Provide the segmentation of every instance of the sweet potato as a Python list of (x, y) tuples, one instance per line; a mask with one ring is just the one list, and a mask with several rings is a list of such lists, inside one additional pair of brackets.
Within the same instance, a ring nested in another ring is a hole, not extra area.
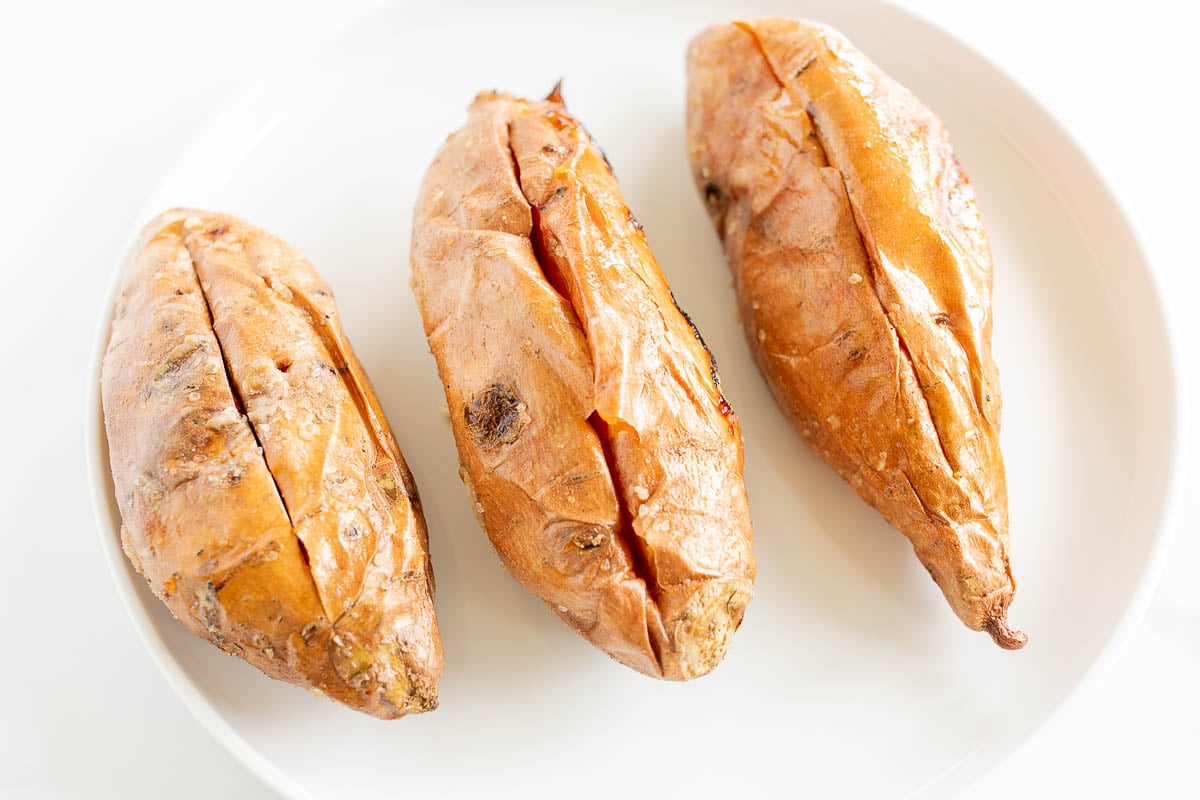
[(231, 216), (174, 209), (148, 224), (125, 270), (102, 372), (104, 416), (125, 552), (159, 598), (191, 631), (281, 680), (326, 694), (360, 711), (387, 718), (436, 708), (443, 656), (432, 600), (433, 585), (424, 520), (415, 485), (365, 374), (340, 328), (332, 294), (307, 261), (282, 241)]
[(591, 643), (638, 672), (669, 679), (688, 679), (707, 673), (722, 659), (750, 598), (755, 573), (739, 423), (720, 391), (714, 362), (695, 329), (679, 309), (603, 155), (565, 108), (557, 91), (543, 103), (496, 93), (483, 93), (473, 103), (466, 126), (449, 137), (427, 172), (418, 197), (413, 224), (413, 285), (445, 390), (465, 483), (496, 551), (510, 572)]
[(976, 199), (940, 121), (904, 88), (893, 82), (837, 32), (812, 22), (771, 19), (714, 26), (692, 41), (688, 54), (687, 137), (695, 180), (724, 244), (733, 271), (743, 325), (755, 358), (780, 406), (808, 443), (908, 538), (958, 616), (973, 630), (985, 629), (1004, 648), (1019, 649), (1026, 639), (1006, 622), (1015, 586), (1009, 566), (1007, 492), (999, 441), (1000, 389), (991, 351), (991, 257)]

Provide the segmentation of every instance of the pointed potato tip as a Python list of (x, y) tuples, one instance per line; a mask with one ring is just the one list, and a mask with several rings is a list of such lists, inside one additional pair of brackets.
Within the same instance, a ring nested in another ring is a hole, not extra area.
[(560, 78), (546, 97), (545, 101), (559, 104), (565, 106), (565, 101), (562, 94), (562, 89), (563, 79)]
[(985, 620), (983, 629), (989, 633), (997, 645), (1006, 650), (1019, 650), (1026, 645), (1028, 638), (1023, 632), (1013, 630), (1008, 626), (1006, 609), (998, 609), (994, 614)]

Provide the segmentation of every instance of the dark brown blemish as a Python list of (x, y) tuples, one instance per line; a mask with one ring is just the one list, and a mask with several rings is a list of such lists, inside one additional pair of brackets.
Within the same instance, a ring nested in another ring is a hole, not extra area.
[(717, 205), (723, 200), (724, 194), (720, 188), (712, 182), (707, 182), (704, 187), (704, 195), (706, 202), (710, 205)]
[(866, 348), (860, 347), (852, 350), (848, 356), (849, 361), (856, 362), (862, 359), (866, 353)]
[(292, 365), (291, 359), (287, 357), (282, 357), (277, 359), (275, 365), (277, 370), (282, 373), (287, 373)]
[(477, 445), (484, 449), (491, 449), (512, 443), (518, 438), (525, 424), (523, 417), (524, 404), (509, 384), (494, 383), (475, 396), (465, 407), (463, 411), (468, 430)]
[(945, 313), (939, 313), (935, 314), (933, 318), (936, 324), (948, 326), (951, 323), (951, 319), (949, 315)]

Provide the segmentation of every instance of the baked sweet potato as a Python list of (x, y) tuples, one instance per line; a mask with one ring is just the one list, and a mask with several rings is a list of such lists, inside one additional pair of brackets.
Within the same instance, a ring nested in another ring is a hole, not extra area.
[(321, 692), (361, 711), (387, 718), (434, 708), (444, 659), (432, 602), (433, 586), (425, 524), (415, 486), (362, 367), (344, 337), (330, 290), (305, 260), (284, 242), (231, 216), (173, 209), (148, 224), (125, 270), (102, 372), (104, 417), (125, 553), (169, 609), (196, 634), (280, 680)]
[(419, 192), (413, 224), (413, 285), (445, 390), (464, 480), (482, 523), (506, 568), (587, 640), (620, 662), (651, 676), (686, 680), (709, 672), (723, 657), (751, 596), (754, 569), (739, 423), (720, 391), (714, 362), (695, 329), (679, 308), (603, 156), (554, 92), (545, 102), (532, 102), (493, 92), (476, 98), (464, 128), (451, 135), (434, 160)]
[(1003, 648), (1018, 649), (1026, 640), (1005, 621), (1015, 587), (1009, 564), (1007, 494), (999, 439), (1001, 394), (990, 348), (992, 261), (975, 196), (940, 121), (909, 92), (888, 78), (840, 34), (819, 24), (780, 18), (713, 26), (692, 41), (688, 54), (687, 137), (695, 180), (724, 244), (733, 271), (742, 321), (754, 356), (780, 406), (809, 444), (909, 539), (958, 616), (973, 630), (986, 629)]

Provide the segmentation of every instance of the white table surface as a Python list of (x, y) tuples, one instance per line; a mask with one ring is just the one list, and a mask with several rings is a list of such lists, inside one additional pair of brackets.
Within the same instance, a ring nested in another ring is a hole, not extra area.
[[(87, 495), (81, 417), (94, 328), (110, 270), (143, 200), (201, 123), (259, 69), (352, 17), (382, 3), (378, 0), (163, 3), (112, 0), (106, 3), (10, 4), (0, 6), (0, 272), (5, 307), (0, 317), (0, 415), (5, 429), (0, 467), (0, 590), (8, 623), (0, 658), (0, 797), (174, 798), (259, 798), (272, 794), (196, 723), (152, 664), (118, 598), (97, 541)], [(1194, 309), (1200, 264), (1192, 244), (1200, 222), (1196, 79), (1200, 72), (1192, 21), (1174, 9), (1182, 4), (1145, 0), (1118, 14), (1097, 4), (1018, 0), (995, 3), (912, 0), (903, 3), (959, 35), (1000, 64), (1054, 112), (1099, 166), (1132, 217), (1173, 305), (1181, 362), (1193, 377), (1200, 371), (1200, 315)], [(1122, 648), (1028, 744), (971, 790), (970, 797), (1130, 797), (1200, 796), (1195, 760), (1200, 750), (1200, 548), (1195, 532), (1200, 500), (1185, 496), (1168, 562), (1147, 614)]]

